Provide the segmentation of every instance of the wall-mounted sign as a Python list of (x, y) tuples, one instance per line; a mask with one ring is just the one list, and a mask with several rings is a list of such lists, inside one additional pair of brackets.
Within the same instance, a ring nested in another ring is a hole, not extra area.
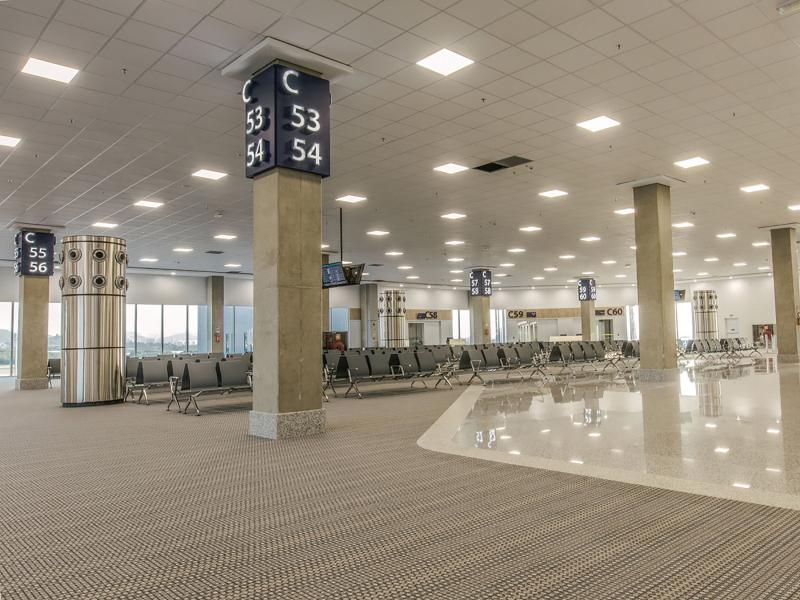
[(55, 235), (48, 232), (22, 230), (15, 235), (15, 258), (14, 271), (17, 276), (37, 276), (48, 277), (52, 275), (54, 271)]
[(595, 316), (624, 316), (624, 307), (612, 307), (610, 308), (603, 308), (595, 310)]
[(511, 310), (507, 311), (507, 318), (510, 319), (537, 318), (537, 312), (535, 311)]
[(591, 278), (583, 278), (578, 280), (578, 295), (579, 301), (588, 301), (597, 299), (597, 291), (595, 279)]
[(245, 82), (242, 89), (242, 98), (245, 104), (245, 152), (246, 176), (250, 178), (276, 167), (284, 167), (318, 174), (324, 177), (330, 176), (330, 96), (329, 81), (283, 65), (272, 65)]
[(492, 274), (491, 270), (485, 269), (473, 269), (470, 274), (470, 296), (492, 296)]
[(437, 311), (427, 311), (423, 312), (416, 312), (416, 320), (438, 320), (439, 316)]

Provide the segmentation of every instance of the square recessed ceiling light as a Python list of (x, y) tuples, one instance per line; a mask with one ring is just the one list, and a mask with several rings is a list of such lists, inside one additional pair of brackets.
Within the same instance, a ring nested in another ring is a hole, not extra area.
[[(325, 243), (321, 244), (321, 249), (328, 249), (330, 247), (329, 244), (323, 244)], [(363, 276), (363, 273), (362, 274)]]
[(540, 281), (545, 280), (545, 277), (543, 276), (536, 276), (532, 278), (534, 279), (532, 280)]
[(740, 188), (743, 192), (747, 193), (751, 193), (756, 192), (769, 190), (771, 188), (765, 184), (760, 183), (755, 185), (744, 186)]
[(111, 229), (111, 228), (115, 228), (119, 225), (115, 223), (103, 222), (95, 222), (92, 227)]
[(541, 231), (541, 227), (535, 226), (523, 226), (525, 227), (520, 227), (519, 230), (525, 232), (532, 232)]
[(589, 120), (578, 123), (576, 125), (592, 132), (596, 132), (613, 127), (619, 126), (621, 123), (606, 116), (600, 116)]
[(214, 236), (214, 239), (227, 240), (232, 240), (237, 238), (237, 236), (236, 235), (226, 234), (219, 234)]
[(440, 216), (442, 218), (450, 220), (455, 220), (465, 218), (466, 216), (465, 214), (454, 212), (449, 212), (451, 213), (446, 213)]
[(559, 259), (566, 260), (570, 260), (575, 259), (575, 256), (570, 254), (565, 254), (567, 255), (561, 255), (560, 254)]
[(29, 74), (65, 83), (69, 83), (80, 70), (73, 68), (30, 57), (22, 69), (23, 73)]
[(451, 279), (450, 281), (454, 283), (458, 283), (464, 281), (461, 279)]
[(720, 239), (724, 239), (735, 238), (737, 234), (730, 232), (726, 232), (724, 233), (716, 234), (716, 237)]
[(474, 61), (461, 55), (447, 49), (443, 49), (417, 62), (416, 64), (423, 67), (445, 76), (449, 75), (467, 66), (471, 65)]
[(687, 169), (705, 165), (710, 164), (709, 161), (701, 157), (699, 156), (675, 162), (674, 164), (682, 168)]
[(458, 274), (463, 272), (463, 270), (457, 269), (455, 270), (450, 270), (449, 273), (454, 274)]
[(585, 271), (580, 274), (582, 275), (586, 275), (584, 276), (593, 275), (596, 274), (592, 271)]
[(135, 206), (151, 208), (157, 208), (163, 205), (163, 202), (157, 201), (141, 200), (134, 203)]
[(620, 215), (628, 215), (636, 213), (634, 208), (622, 208), (624, 209), (619, 209), (614, 211), (615, 214)]
[(12, 137), (10, 136), (0, 135), (0, 146), (10, 147), (13, 148), (17, 146), (21, 140), (20, 138)]
[(543, 270), (547, 272), (556, 272), (558, 269), (555, 267), (547, 267), (543, 269)]
[(747, 263), (745, 262), (737, 262), (732, 264), (735, 267), (742, 267), (747, 266)]
[(604, 265), (612, 265), (617, 263), (617, 261), (615, 260), (606, 260), (602, 261), (603, 266)]
[(419, 276), (415, 275), (409, 275), (411, 276), (407, 276), (406, 279), (412, 280), (419, 279)]
[(674, 228), (681, 229), (686, 228), (690, 228), (694, 226), (694, 224), (690, 222), (680, 222), (676, 223), (673, 223), (672, 226)]
[(788, 209), (794, 211), (800, 211), (800, 204), (795, 204), (797, 205), (792, 205), (788, 206)]
[(568, 193), (564, 191), (558, 189), (549, 190), (544, 192), (539, 193), (540, 196), (549, 198), (553, 198), (560, 197), (568, 195)]
[(334, 199), (338, 202), (353, 203), (357, 203), (362, 202), (367, 200), (367, 197), (349, 194)]
[(367, 232), (367, 235), (379, 237), (389, 235), (390, 232), (383, 230), (372, 230)]
[(450, 262), (463, 262), (464, 260), (464, 258), (456, 257), (452, 258), (448, 258), (447, 261)]
[(228, 263), (223, 266), (226, 268), (239, 268), (243, 265), (236, 263)]
[(510, 268), (515, 266), (515, 264), (513, 263), (502, 263), (498, 266), (505, 268)]
[(771, 267), (767, 266), (762, 266), (758, 267), (758, 270), (762, 271), (766, 271), (771, 269)]
[(445, 245), (452, 246), (454, 246), (463, 245), (465, 242), (461, 240), (451, 240), (445, 242)]
[(468, 170), (468, 167), (455, 163), (449, 163), (445, 164), (435, 167), (434, 170), (436, 171), (448, 174), (453, 174), (461, 172)]
[(396, 267), (400, 270), (409, 270), (413, 269), (413, 266), (407, 265), (403, 265)]
[(156, 258), (152, 258), (144, 257), (146, 258), (141, 258), (140, 257), (139, 262), (153, 263), (158, 262), (158, 259)]
[(625, 278), (628, 276), (624, 274), (617, 274), (616, 276), (615, 274), (615, 278)]
[(698, 272), (696, 275), (702, 277), (707, 276), (710, 274), (707, 272)]
[(194, 175), (192, 176), (213, 180), (218, 180), (223, 178), (227, 176), (227, 173), (221, 172), (205, 169), (201, 169), (191, 174)]
[(184, 247), (177, 247), (172, 249), (174, 252), (185, 253), (189, 253), (193, 251), (193, 249), (192, 248)]
[(720, 260), (716, 257), (706, 257), (708, 258), (704, 258), (704, 262), (717, 262)]

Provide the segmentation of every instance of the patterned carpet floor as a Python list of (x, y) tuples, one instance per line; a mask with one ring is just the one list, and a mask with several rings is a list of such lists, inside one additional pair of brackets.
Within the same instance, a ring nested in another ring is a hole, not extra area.
[(800, 513), (601, 480), (434, 453), (417, 448), (415, 441), (457, 396), (459, 390), (366, 396), (363, 400), (337, 400), (327, 405), (329, 428), (324, 436), (277, 442), (247, 437), (246, 397), (205, 401), (201, 418), (164, 412), (163, 398), (148, 406), (131, 404), (79, 409), (60, 409), (56, 391), (12, 393), (6, 384), (0, 391), (0, 589), (2, 599), (377, 599), (625, 599), (708, 598), (779, 599), (800, 597)]

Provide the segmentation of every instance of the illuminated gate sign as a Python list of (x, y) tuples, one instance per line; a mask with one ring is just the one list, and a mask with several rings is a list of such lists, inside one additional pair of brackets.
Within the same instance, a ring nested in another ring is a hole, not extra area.
[(54, 273), (54, 257), (55, 235), (49, 232), (22, 230), (15, 235), (15, 259), (14, 270), (16, 275), (49, 277)]
[(246, 139), (245, 156), (246, 176), (250, 178), (276, 167), (283, 167), (317, 174), (323, 177), (330, 176), (330, 94), (329, 81), (283, 65), (273, 65), (255, 75), (244, 83), (242, 90), (242, 99), (245, 104), (245, 127)]

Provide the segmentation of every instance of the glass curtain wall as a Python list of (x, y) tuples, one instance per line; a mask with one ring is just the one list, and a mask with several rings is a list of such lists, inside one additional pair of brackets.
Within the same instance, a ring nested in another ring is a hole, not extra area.
[(234, 353), (251, 352), (253, 349), (252, 338), (253, 340), (253, 310), (252, 306), (237, 306), (230, 305), (224, 307), (224, 344), (225, 352), (229, 354)]
[(163, 354), (194, 353), (208, 352), (207, 331), (207, 307), (203, 305), (165, 305), (127, 304), (126, 309), (126, 354), (133, 356), (154, 356)]

